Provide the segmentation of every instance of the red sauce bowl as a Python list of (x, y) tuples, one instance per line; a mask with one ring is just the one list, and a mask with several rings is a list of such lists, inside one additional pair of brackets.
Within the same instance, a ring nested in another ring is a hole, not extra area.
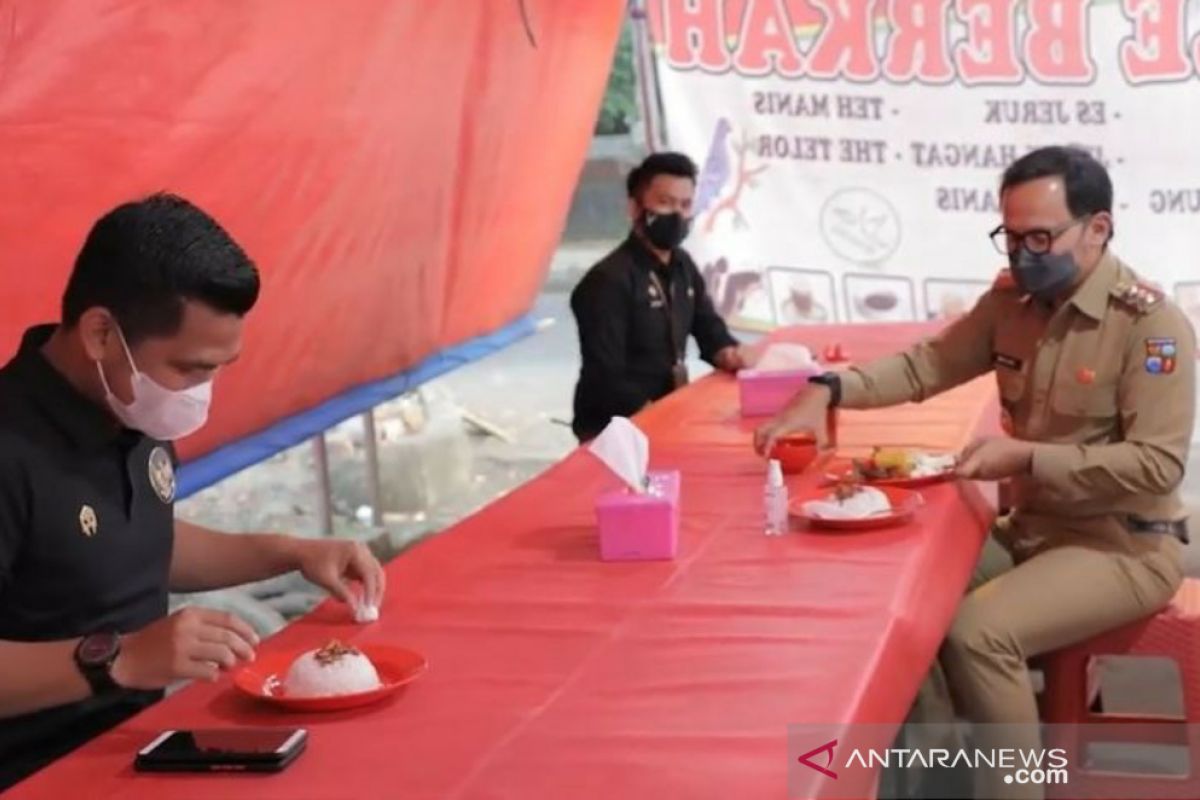
[(819, 451), (814, 437), (809, 434), (794, 434), (778, 439), (769, 454), (769, 458), (779, 460), (782, 471), (786, 474), (794, 474), (803, 472), (817, 459)]

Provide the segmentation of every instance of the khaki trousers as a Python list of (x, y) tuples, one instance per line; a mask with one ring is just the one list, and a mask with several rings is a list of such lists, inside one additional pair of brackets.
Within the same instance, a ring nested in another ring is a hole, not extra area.
[[(1040, 746), (1037, 704), (1026, 660), (1056, 650), (1155, 613), (1168, 604), (1182, 581), (1181, 544), (1174, 537), (1156, 534), (1132, 535), (1118, 548), (1088, 535), (1088, 530), (1065, 531), (1032, 554), (1013, 544), (1012, 532), (1001, 529), (990, 537), (936, 662), (919, 693), (908, 723), (950, 725), (957, 715), (977, 725), (1006, 725), (1003, 735), (977, 727), (973, 748), (1007, 747), (1037, 750)], [(1040, 800), (1045, 794), (1041, 786), (1004, 784), (1002, 770), (981, 770), (975, 773), (975, 799)]]

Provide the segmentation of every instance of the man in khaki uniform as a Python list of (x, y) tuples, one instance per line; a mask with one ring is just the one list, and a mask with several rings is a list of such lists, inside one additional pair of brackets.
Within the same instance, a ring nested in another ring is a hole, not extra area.
[[(1008, 167), (1001, 183), (1002, 224), (991, 236), (1011, 264), (975, 307), (934, 337), (898, 354), (820, 378), (756, 433), (756, 447), (766, 453), (777, 436), (804, 428), (821, 437), (827, 407), (874, 408), (923, 400), (993, 370), (997, 375), (1007, 436), (976, 441), (961, 454), (957, 473), (966, 479), (1002, 481), (1013, 512), (998, 521), (993, 537), (1008, 551), (1015, 566), (973, 588), (960, 606), (939, 658), (959, 712), (973, 723), (1023, 725), (1020, 743), (1006, 738), (1004, 746), (1038, 748), (1037, 709), (1026, 660), (1155, 613), (1168, 603), (1181, 582), (1181, 539), (1186, 541), (1185, 512), (1178, 495), (1191, 439), (1195, 409), (1195, 336), (1182, 312), (1107, 249), (1113, 231), (1111, 183), (1104, 167), (1080, 149), (1053, 147), (1031, 152)], [(976, 797), (1041, 798), (1042, 788), (1003, 783), (1001, 771), (976, 774)]]

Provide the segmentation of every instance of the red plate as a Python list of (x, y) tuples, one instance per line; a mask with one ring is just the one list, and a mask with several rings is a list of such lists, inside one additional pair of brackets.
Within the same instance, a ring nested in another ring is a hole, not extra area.
[[(937, 474), (912, 478), (863, 479), (862, 483), (876, 487), (891, 486), (905, 488), (917, 488), (927, 486), (954, 479), (955, 475), (954, 470), (950, 469)], [(830, 463), (827, 468), (824, 477), (828, 483), (835, 483), (853, 478), (853, 466), (852, 461), (845, 459), (839, 459)]]
[(233, 676), (235, 686), (245, 694), (289, 711), (318, 712), (352, 709), (382, 701), (421, 675), (427, 667), (426, 659), (419, 654), (399, 647), (367, 644), (356, 647), (371, 660), (380, 676), (382, 686), (370, 691), (351, 694), (310, 698), (288, 697), (281, 692), (281, 682), (295, 659), (312, 648), (300, 650), (262, 654), (255, 662), (240, 669)]
[(891, 513), (856, 519), (828, 519), (808, 516), (801, 510), (804, 503), (828, 497), (829, 491), (826, 486), (805, 495), (794, 498), (790, 503), (789, 512), (795, 518), (813, 527), (831, 530), (866, 530), (890, 527), (905, 524), (913, 518), (915, 512), (923, 503), (923, 498), (918, 492), (893, 486), (879, 486), (878, 489), (886, 495), (892, 508)]

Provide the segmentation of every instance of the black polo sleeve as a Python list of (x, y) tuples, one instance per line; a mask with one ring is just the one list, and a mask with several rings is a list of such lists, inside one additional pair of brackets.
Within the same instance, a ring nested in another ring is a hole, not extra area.
[(0, 434), (0, 595), (8, 586), (15, 563), (30, 525), (31, 494), (27, 474), (19, 459), (15, 446)]
[(650, 399), (642, 388), (628, 379), (627, 342), (633, 301), (631, 288), (615, 276), (603, 271), (593, 271), (587, 275), (572, 294), (571, 305), (578, 327), (583, 365), (590, 385), (603, 385), (609, 413), (628, 417), (641, 409)]
[(737, 340), (731, 335), (725, 322), (717, 312), (708, 293), (705, 281), (692, 259), (688, 257), (685, 261), (688, 278), (694, 293), (694, 309), (691, 332), (699, 345), (701, 356), (708, 363), (713, 364), (717, 353), (726, 347), (738, 345)]

